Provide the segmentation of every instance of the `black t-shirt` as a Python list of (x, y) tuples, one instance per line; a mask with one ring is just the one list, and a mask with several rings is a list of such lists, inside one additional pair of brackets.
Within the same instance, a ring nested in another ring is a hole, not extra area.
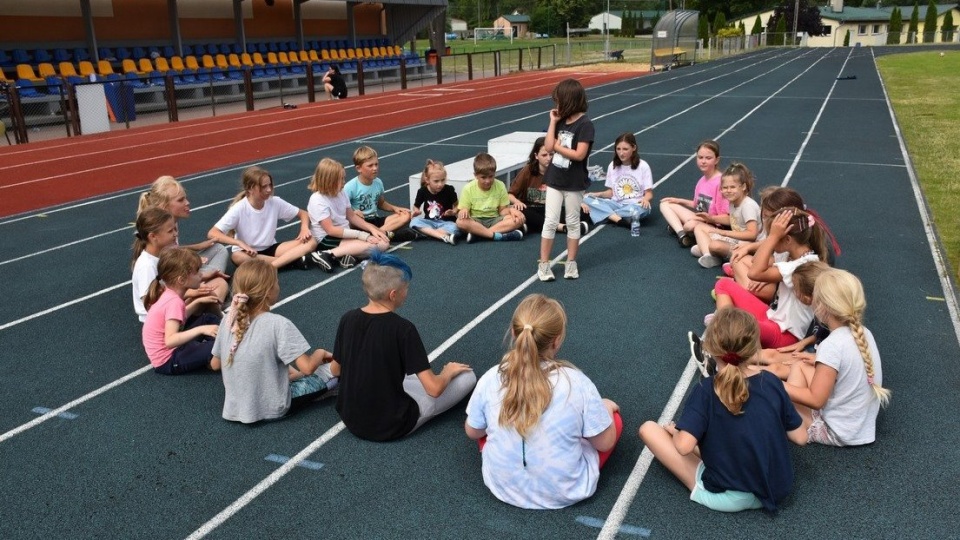
[(406, 375), (415, 374), (430, 368), (428, 357), (416, 327), (409, 321), (394, 313), (370, 314), (356, 308), (344, 314), (338, 327), (333, 354), (341, 366), (337, 410), (346, 426), (354, 435), (367, 440), (382, 441), (397, 439), (407, 434), (414, 428), (419, 417), (419, 408), (416, 402), (404, 392), (403, 381)]
[(415, 199), (414, 207), (422, 210), (424, 219), (455, 221), (457, 216), (443, 216), (443, 213), (451, 209), (455, 209), (458, 201), (456, 190), (450, 185), (444, 185), (440, 192), (436, 194), (431, 193), (427, 187), (423, 186), (418, 190)]
[(544, 175), (544, 183), (550, 187), (563, 191), (584, 191), (590, 182), (587, 170), (588, 159), (595, 135), (595, 129), (593, 124), (585, 114), (571, 124), (561, 123), (557, 126), (556, 140), (560, 142), (562, 147), (576, 149), (581, 141), (589, 144), (587, 155), (582, 161), (572, 161), (556, 153)]
[(334, 72), (330, 74), (330, 81), (333, 88), (332, 93), (335, 96), (342, 99), (347, 97), (347, 87), (344, 79), (341, 74)]

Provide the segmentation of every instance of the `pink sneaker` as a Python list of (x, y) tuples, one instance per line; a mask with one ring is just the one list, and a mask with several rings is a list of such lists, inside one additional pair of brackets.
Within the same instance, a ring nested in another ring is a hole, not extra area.
[(712, 313), (709, 313), (705, 316), (703, 321), (705, 326), (709, 326), (709, 325), (712, 321), (714, 319), (715, 313), (711, 312)]
[(733, 271), (731, 263), (727, 262), (726, 262), (721, 267), (724, 274), (729, 277), (733, 277)]

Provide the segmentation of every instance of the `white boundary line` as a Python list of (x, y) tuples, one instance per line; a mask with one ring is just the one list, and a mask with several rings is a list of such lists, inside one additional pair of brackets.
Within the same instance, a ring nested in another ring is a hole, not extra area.
[[(910, 157), (898, 122), (882, 77), (878, 77), (883, 91), (890, 117), (906, 167), (915, 199), (924, 227), (926, 236), (942, 287), (956, 337), (960, 343), (960, 311), (957, 304), (957, 293), (950, 278), (951, 269), (941, 248), (942, 247), (935, 233), (935, 226)], [(871, 47), (871, 55), (876, 70), (879, 76), (880, 71)]]

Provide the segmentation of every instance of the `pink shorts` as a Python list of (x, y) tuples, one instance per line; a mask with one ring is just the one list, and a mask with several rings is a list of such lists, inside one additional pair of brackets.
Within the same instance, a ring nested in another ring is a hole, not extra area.
[(825, 445), (834, 446), (844, 446), (839, 440), (836, 435), (824, 421), (820, 410), (811, 410), (812, 422), (808, 429), (808, 437), (809, 441)]

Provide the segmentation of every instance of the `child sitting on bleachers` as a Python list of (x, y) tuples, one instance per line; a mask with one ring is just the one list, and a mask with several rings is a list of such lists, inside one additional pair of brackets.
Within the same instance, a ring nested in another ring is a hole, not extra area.
[(463, 189), (458, 205), (457, 228), (466, 233), (468, 244), (478, 237), (501, 241), (521, 240), (524, 234), (519, 230), (524, 224), (525, 219), (522, 213), (511, 206), (507, 191), (503, 182), (495, 178), (496, 160), (489, 154), (481, 152), (474, 158), (474, 171), (475, 179), (469, 182)]

